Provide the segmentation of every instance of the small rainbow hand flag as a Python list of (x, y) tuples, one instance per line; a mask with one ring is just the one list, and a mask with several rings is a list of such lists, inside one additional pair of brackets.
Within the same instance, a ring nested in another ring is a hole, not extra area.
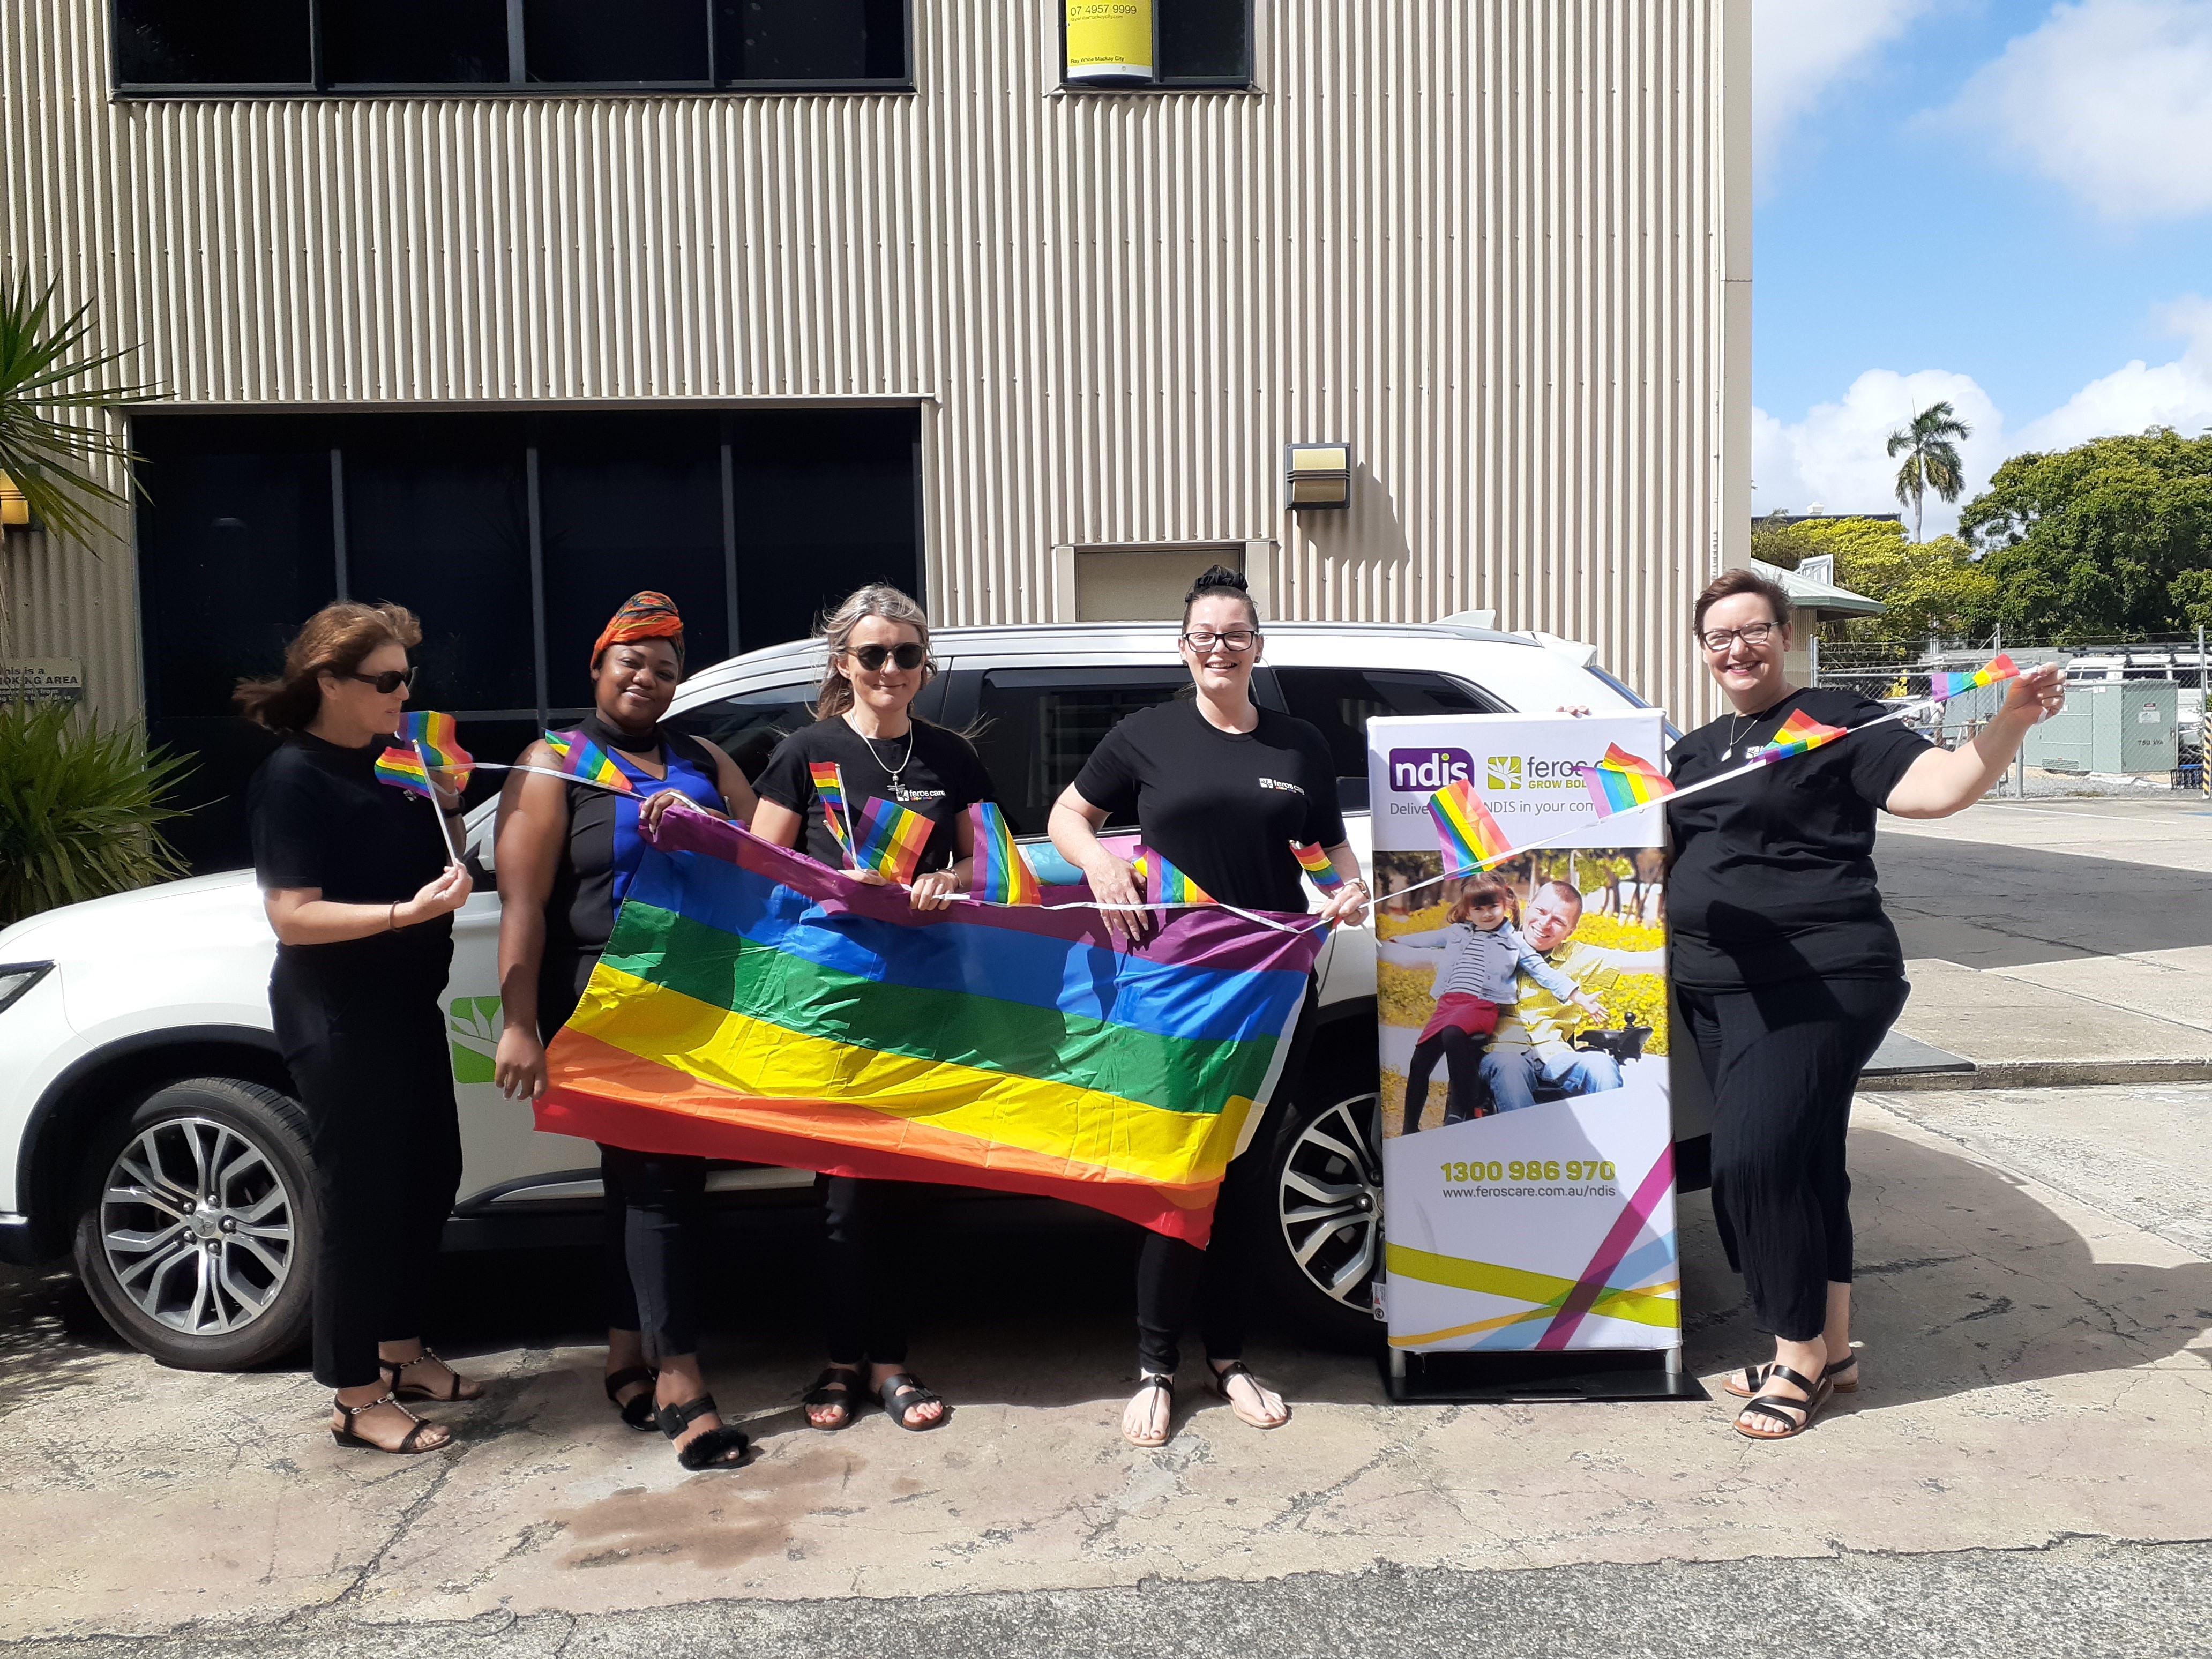
[(1747, 762), (1775, 762), (1826, 744), (1849, 734), (1846, 728), (1823, 725), (1801, 709), (1793, 711), (1769, 744), (1744, 756)]
[(580, 729), (564, 733), (547, 733), (545, 740), (556, 757), (556, 770), (578, 781), (623, 793), (634, 793), (630, 781), (605, 752)]
[(1294, 843), (1295, 856), (1315, 886), (1324, 896), (1333, 896), (1344, 888), (1344, 878), (1337, 872), (1325, 851), (1316, 843), (1300, 846)]
[(1458, 871), (1478, 870), (1503, 859), (1511, 849), (1508, 840), (1468, 781), (1462, 778), (1431, 794), (1428, 808), (1437, 825), (1448, 869)]
[(1144, 884), (1149, 903), (1210, 905), (1218, 902), (1189, 877), (1153, 849), (1140, 847), (1131, 864), (1133, 872)]
[(1601, 819), (1674, 793), (1675, 787), (1653, 763), (1625, 750), (1616, 744), (1612, 744), (1596, 764), (1583, 768), (1584, 779), (1598, 817)]
[(861, 811), (855, 825), (852, 853), (857, 868), (874, 870), (903, 884), (910, 883), (934, 827), (930, 819), (902, 805), (872, 797)]
[(2001, 653), (1988, 664), (1971, 674), (1936, 672), (1931, 675), (1930, 700), (1945, 701), (1969, 690), (2018, 677), (2021, 670), (2008, 654)]
[(846, 806), (840, 769), (832, 762), (810, 763), (811, 781), (823, 810), (825, 825), (840, 847), (849, 855), (852, 851), (852, 842), (846, 826)]
[(1015, 839), (1001, 810), (994, 803), (981, 801), (973, 804), (968, 811), (974, 828), (974, 848), (970, 896), (988, 902), (1008, 905), (1035, 905), (1042, 902), (1042, 884)]
[(466, 787), (474, 768), (473, 757), (460, 744), (454, 717), (439, 711), (422, 710), (405, 713), (399, 735), (403, 743), (417, 746), (430, 769), (447, 774), (445, 781), (457, 791)]
[(434, 792), (421, 757), (413, 749), (393, 746), (386, 749), (374, 763), (374, 771), (378, 781), (434, 799)]

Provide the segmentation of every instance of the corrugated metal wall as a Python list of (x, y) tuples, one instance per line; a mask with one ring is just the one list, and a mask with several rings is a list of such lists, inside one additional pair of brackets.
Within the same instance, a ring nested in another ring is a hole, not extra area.
[[(1054, 91), (1058, 15), (1050, 0), (916, 0), (915, 95), (110, 101), (103, 0), (0, 0), (0, 215), (9, 255), (98, 305), (105, 339), (143, 345), (141, 372), (191, 404), (913, 397), (925, 401), (929, 599), (948, 622), (1018, 621), (1049, 613), (1055, 544), (1274, 540), (1281, 608), (1298, 617), (1417, 618), (1492, 605), (1504, 623), (1593, 640), (1622, 677), (1680, 710), (1694, 706), (1688, 598), (1747, 526), (1747, 303), (1727, 303), (1724, 278), (1747, 278), (1747, 168), (1741, 160), (1748, 0), (1258, 0), (1260, 93), (1073, 96)], [(6, 558), (18, 653), (84, 656), (101, 706), (126, 712), (138, 698), (131, 557), (49, 549), (16, 533)], [(1279, 509), (1282, 443), (1343, 439), (1358, 461), (1353, 512), (1293, 520)]]

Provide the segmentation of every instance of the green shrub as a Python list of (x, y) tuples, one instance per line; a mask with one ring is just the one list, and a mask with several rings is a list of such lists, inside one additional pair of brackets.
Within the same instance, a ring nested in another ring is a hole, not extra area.
[(154, 826), (182, 814), (165, 799), (189, 762), (147, 745), (135, 727), (103, 732), (65, 702), (0, 702), (0, 928), (51, 908), (148, 885), (185, 873), (185, 862)]

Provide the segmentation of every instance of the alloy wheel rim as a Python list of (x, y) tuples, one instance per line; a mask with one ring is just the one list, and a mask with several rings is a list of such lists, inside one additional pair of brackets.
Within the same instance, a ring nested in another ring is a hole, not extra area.
[(100, 1239), (108, 1267), (122, 1292), (149, 1318), (184, 1334), (209, 1337), (235, 1332), (264, 1315), (287, 1282), (295, 1256), (294, 1196), (265, 1151), (235, 1128), (204, 1117), (185, 1116), (161, 1121), (140, 1132), (117, 1155), (104, 1182), (100, 1214)]
[(1362, 1314), (1371, 1313), (1371, 1280), (1380, 1263), (1383, 1212), (1379, 1099), (1373, 1091), (1341, 1100), (1322, 1113), (1302, 1132), (1288, 1153), (1279, 1185), (1278, 1210), (1284, 1238), (1295, 1262), (1318, 1291)]

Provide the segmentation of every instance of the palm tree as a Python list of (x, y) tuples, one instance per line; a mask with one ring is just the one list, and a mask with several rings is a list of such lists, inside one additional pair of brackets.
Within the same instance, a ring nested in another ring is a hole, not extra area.
[(1922, 508), (1924, 492), (1932, 488), (1946, 503), (1955, 501), (1965, 489), (1962, 465), (1954, 441), (1971, 438), (1971, 428), (1957, 416), (1951, 403), (1944, 399), (1914, 415), (1908, 427), (1893, 431), (1887, 439), (1887, 453), (1892, 459), (1905, 452), (1907, 457), (1898, 475), (1895, 493), (1900, 504), (1911, 504), (1915, 511), (1914, 542), (1922, 541)]

